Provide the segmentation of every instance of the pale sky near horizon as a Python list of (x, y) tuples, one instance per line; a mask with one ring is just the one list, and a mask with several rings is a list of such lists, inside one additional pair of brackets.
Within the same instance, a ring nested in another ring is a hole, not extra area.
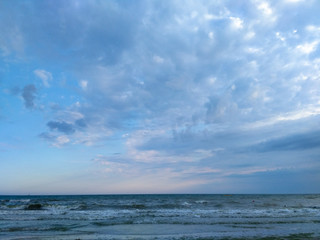
[(99, 1), (90, 0), (0, 0), (0, 194), (187, 193), (320, 193), (320, 0), (206, 0), (183, 1), (175, 0)]

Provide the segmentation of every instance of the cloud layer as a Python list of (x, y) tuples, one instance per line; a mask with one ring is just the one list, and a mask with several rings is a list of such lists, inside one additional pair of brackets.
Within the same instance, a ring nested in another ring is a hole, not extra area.
[[(123, 177), (119, 186), (144, 173), (144, 179), (159, 178), (163, 174), (179, 190), (224, 192), (223, 188), (233, 191), (232, 182), (242, 179), (239, 191), (259, 191), (259, 184), (250, 187), (244, 176), (262, 181), (274, 173), (276, 180), (283, 174), (291, 178), (305, 174), (311, 174), (309, 183), (303, 182), (297, 187), (297, 191), (303, 191), (304, 187), (319, 178), (310, 169), (319, 169), (318, 159), (319, 143), (317, 139), (320, 108), (320, 59), (319, 55), (320, 20), (318, 16), (320, 5), (317, 1), (265, 1), (261, 0), (225, 1), (169, 1), (63, 1), (23, 2), (2, 1), (2, 16), (0, 23), (0, 53), (3, 62), (13, 66), (13, 59), (27, 66), (23, 84), (16, 80), (9, 89), (22, 89), (21, 95), (26, 109), (34, 109), (37, 95), (37, 109), (42, 112), (45, 122), (37, 135), (52, 146), (61, 148), (82, 145), (89, 147), (94, 164), (104, 169), (99, 175), (117, 173)], [(270, 186), (265, 182), (260, 191), (269, 191)], [(313, 191), (320, 191), (319, 187), (314, 185)]]

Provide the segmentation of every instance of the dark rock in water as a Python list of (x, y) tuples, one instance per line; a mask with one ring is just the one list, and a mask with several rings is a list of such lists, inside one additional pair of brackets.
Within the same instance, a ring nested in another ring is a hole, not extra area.
[(26, 207), (25, 210), (41, 210), (42, 209), (42, 205), (37, 203), (38, 204), (31, 204)]

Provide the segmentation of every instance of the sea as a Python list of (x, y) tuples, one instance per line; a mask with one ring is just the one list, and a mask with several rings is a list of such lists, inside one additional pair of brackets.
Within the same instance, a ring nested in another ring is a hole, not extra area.
[(97, 195), (47, 196), (0, 196), (0, 240), (36, 239), (71, 239), (75, 240), (90, 239), (160, 239), (189, 240), (200, 239), (204, 240), (215, 239), (261, 239), (265, 240), (280, 239), (320, 239), (320, 194), (296, 195), (251, 195), (181, 194), (177, 195), (167, 194), (160, 195)]

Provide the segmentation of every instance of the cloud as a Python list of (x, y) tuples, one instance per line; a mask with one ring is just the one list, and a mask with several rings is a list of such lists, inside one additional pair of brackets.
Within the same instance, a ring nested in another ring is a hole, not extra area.
[(39, 134), (39, 137), (49, 142), (53, 146), (59, 148), (63, 147), (64, 146), (70, 142), (70, 140), (68, 136), (66, 135), (56, 135), (49, 133), (46, 132)]
[(305, 54), (309, 54), (315, 51), (317, 47), (317, 46), (319, 43), (318, 41), (314, 41), (310, 43), (305, 43), (297, 46), (297, 48), (300, 52), (301, 50), (301, 53)]
[(88, 81), (84, 80), (81, 80), (79, 84), (82, 89), (85, 90), (87, 89), (88, 85)]
[(258, 9), (262, 11), (265, 15), (271, 15), (273, 12), (268, 3), (269, 2), (261, 1), (260, 0), (258, 7)]
[[(27, 47), (41, 49), (33, 44), (35, 39), (45, 39), (49, 47), (35, 53), (38, 58), (45, 60), (49, 58), (56, 63), (67, 66), (66, 70), (74, 77), (83, 91), (76, 93), (84, 104), (79, 111), (87, 122), (95, 121), (108, 128), (122, 130), (130, 125), (134, 129), (156, 126), (170, 131), (177, 124), (211, 129), (213, 123), (225, 128), (230, 122), (236, 124), (250, 124), (276, 118), (285, 108), (287, 112), (301, 111), (308, 104), (315, 102), (310, 91), (317, 88), (317, 79), (312, 80), (320, 72), (316, 69), (319, 64), (308, 57), (317, 52), (316, 38), (305, 26), (318, 26), (317, 21), (311, 17), (295, 27), (278, 25), (266, 25), (265, 20), (271, 18), (288, 21), (294, 17), (294, 13), (285, 11), (284, 4), (264, 1), (240, 2), (245, 5), (240, 12), (239, 5), (218, 2), (210, 3), (190, 1), (182, 7), (178, 2), (164, 3), (156, 2), (146, 4), (142, 1), (134, 5), (111, 1), (107, 3), (97, 2), (84, 2), (76, 5), (58, 0), (57, 6), (50, 8), (57, 21), (48, 20), (44, 22), (47, 30), (43, 32), (43, 25), (37, 24), (42, 17), (36, 10), (42, 8), (46, 13), (49, 3), (33, 4), (29, 6), (36, 14), (30, 15), (29, 9), (21, 16), (27, 22), (28, 17), (35, 23), (31, 29), (21, 22), (17, 22)], [(48, 86), (53, 75), (42, 69), (38, 69), (33, 72)], [(303, 73), (308, 80), (304, 83), (295, 82), (296, 76)], [(298, 12), (305, 17), (310, 7), (306, 6)], [(301, 56), (301, 51), (311, 50), (308, 56)], [(66, 80), (66, 86), (73, 88), (71, 80)], [(303, 30), (306, 35), (299, 35)], [(294, 35), (293, 29), (298, 29)], [(68, 54), (63, 54), (67, 48)], [(257, 9), (265, 14), (260, 14)]]
[(68, 123), (63, 121), (49, 121), (47, 124), (47, 125), (50, 129), (51, 130), (58, 130), (56, 131), (61, 132), (67, 134), (73, 134), (75, 131), (73, 124)]
[(296, 3), (303, 2), (306, 0), (285, 0), (285, 2), (292, 3)]
[(46, 87), (50, 87), (49, 81), (50, 82), (53, 78), (51, 73), (44, 70), (38, 69), (36, 70), (34, 70), (34, 74), (42, 80), (44, 86)]
[[(43, 107), (43, 113), (47, 119), (48, 132), (41, 134), (41, 138), (58, 147), (77, 145), (116, 147), (121, 156), (104, 156), (103, 161), (108, 173), (117, 172), (128, 174), (132, 168), (137, 168), (137, 176), (145, 171), (161, 178), (161, 170), (173, 178), (189, 180), (195, 177), (199, 183), (211, 184), (214, 178), (225, 180), (228, 176), (258, 174), (269, 171), (279, 175), (284, 166), (301, 165), (295, 152), (303, 152), (299, 156), (304, 159), (305, 154), (316, 154), (319, 145), (311, 131), (318, 132), (320, 93), (319, 27), (320, 23), (318, 16), (320, 5), (314, 1), (306, 1), (302, 4), (290, 4), (286, 1), (188, 1), (183, 4), (178, 1), (137, 1), (133, 3), (126, 1), (57, 1), (53, 4), (47, 1), (39, 2), (4, 3), (3, 20), (0, 24), (0, 50), (9, 65), (8, 58), (16, 56), (18, 60), (28, 65), (25, 56), (31, 56), (36, 61), (26, 67), (29, 75), (23, 81), (35, 76), (40, 79), (45, 87), (37, 99)], [(34, 108), (36, 85), (29, 85), (22, 90), (26, 108)], [(51, 72), (42, 69), (52, 65)], [(32, 72), (35, 66), (42, 66)], [(21, 82), (10, 85), (16, 87)]]
[(289, 112), (281, 114), (278, 114), (278, 115), (271, 118), (268, 118), (244, 125), (242, 126), (247, 129), (252, 129), (264, 127), (270, 127), (275, 126), (275, 125), (280, 123), (293, 121), (298, 121), (314, 117), (320, 115), (320, 109), (318, 106), (308, 105), (304, 107), (306, 108), (297, 111)]
[(24, 87), (22, 91), (22, 96), (24, 100), (25, 107), (29, 109), (33, 109), (34, 107), (35, 93), (36, 95), (37, 90), (35, 86), (36, 85), (30, 84)]
[(320, 132), (318, 131), (314, 131), (310, 132), (291, 135), (283, 137), (272, 139), (265, 141), (253, 146), (251, 149), (255, 151), (261, 152), (276, 151), (297, 151), (313, 149), (320, 149), (320, 141), (319, 136)]
[(232, 24), (231, 24), (234, 29), (242, 29), (243, 27), (243, 20), (239, 19), (241, 18), (233, 17), (229, 17), (229, 20), (230, 18)]

